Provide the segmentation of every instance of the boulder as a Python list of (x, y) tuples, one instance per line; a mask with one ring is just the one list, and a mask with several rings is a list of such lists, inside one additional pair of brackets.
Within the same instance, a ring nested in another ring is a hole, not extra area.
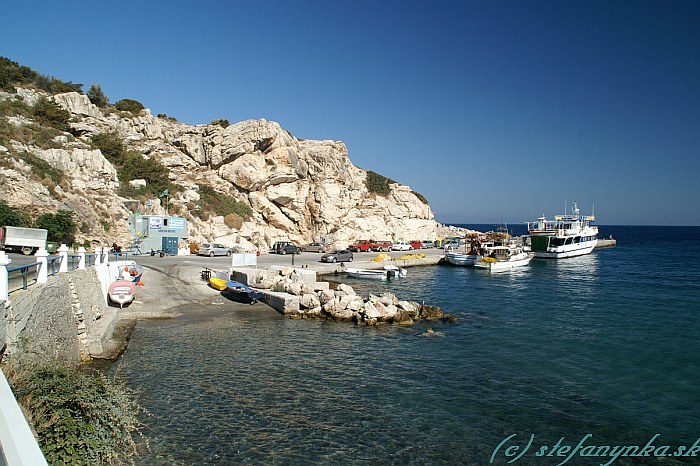
[(392, 322), (399, 325), (412, 325), (414, 322), (409, 312), (405, 310), (400, 309), (394, 314)]
[(349, 285), (342, 283), (337, 286), (336, 292), (341, 293), (352, 296), (353, 296), (357, 295), (353, 288)]
[(435, 320), (443, 318), (443, 311), (439, 307), (427, 305), (423, 304), (421, 308), (419, 314), (422, 319), (429, 320)]
[(300, 302), (300, 306), (301, 306), (307, 309), (311, 309), (320, 308), (321, 304), (319, 299), (317, 295), (312, 293), (305, 293), (301, 295)]

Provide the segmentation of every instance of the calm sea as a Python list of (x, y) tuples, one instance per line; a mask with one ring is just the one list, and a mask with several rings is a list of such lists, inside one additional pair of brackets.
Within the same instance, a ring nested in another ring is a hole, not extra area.
[[(126, 353), (111, 370), (140, 392), (140, 401), (150, 413), (143, 418), (151, 449), (137, 464), (490, 464), (505, 464), (523, 451), (523, 456), (512, 464), (558, 465), (565, 457), (535, 457), (541, 446), (576, 444), (588, 433), (585, 445), (645, 445), (657, 433), (653, 446), (691, 446), (700, 436), (700, 227), (601, 226), (601, 236), (615, 235), (619, 246), (582, 257), (557, 261), (536, 260), (523, 270), (492, 275), (469, 268), (434, 266), (409, 269), (408, 278), (384, 283), (345, 279), (362, 294), (391, 290), (401, 298), (432, 303), (459, 317), (457, 324), (422, 323), (406, 329), (395, 326), (366, 327), (324, 321), (287, 319), (266, 308), (236, 311), (219, 306), (192, 318), (138, 324)], [(568, 464), (603, 464), (611, 459), (575, 457)], [(614, 464), (658, 464), (655, 459), (634, 458)]]

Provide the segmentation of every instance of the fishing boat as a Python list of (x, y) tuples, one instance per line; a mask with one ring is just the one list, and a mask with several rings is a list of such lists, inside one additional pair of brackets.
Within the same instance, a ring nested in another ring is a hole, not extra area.
[(475, 268), (485, 269), (491, 272), (500, 272), (510, 270), (521, 267), (527, 266), (534, 257), (534, 253), (524, 251), (522, 247), (512, 244), (505, 246), (493, 246), (486, 249), (487, 255), (479, 256), (474, 263)]
[(459, 266), (474, 266), (478, 254), (474, 253), (446, 252), (445, 255), (446, 260), (451, 264)]
[(264, 295), (263, 293), (250, 287), (250, 286), (244, 284), (233, 280), (227, 280), (226, 283), (226, 291), (230, 292), (240, 299), (241, 298), (247, 299), (251, 304), (257, 303)]
[(383, 267), (383, 269), (369, 269), (347, 268), (345, 270), (350, 277), (359, 278), (367, 278), (385, 280), (389, 278), (404, 277), (407, 275), (407, 271), (400, 267), (393, 265), (388, 265)]
[(567, 214), (555, 216), (554, 221), (548, 221), (543, 215), (535, 222), (528, 222), (529, 245), (536, 258), (545, 258), (558, 259), (590, 254), (597, 244), (598, 227), (591, 225), (596, 216), (581, 216), (576, 201), (571, 214)]
[(210, 286), (215, 289), (218, 290), (222, 291), (227, 289), (227, 280), (220, 278), (214, 277), (210, 277), (208, 281), (209, 281)]
[(131, 303), (135, 297), (135, 283), (129, 280), (118, 280), (110, 283), (108, 290), (108, 295), (111, 301), (117, 304), (122, 308), (126, 304)]

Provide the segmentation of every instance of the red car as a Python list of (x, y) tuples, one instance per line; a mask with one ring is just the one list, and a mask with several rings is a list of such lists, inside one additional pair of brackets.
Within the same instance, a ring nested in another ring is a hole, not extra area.
[(420, 240), (413, 240), (409, 242), (409, 243), (413, 249), (421, 249), (422, 243)]

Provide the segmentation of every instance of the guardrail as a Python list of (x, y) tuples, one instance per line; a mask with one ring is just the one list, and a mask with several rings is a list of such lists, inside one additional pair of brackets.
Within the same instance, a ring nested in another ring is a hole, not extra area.
[[(0, 302), (8, 301), (9, 294), (22, 290), (27, 290), (30, 286), (47, 282), (48, 277), (64, 272), (96, 266), (100, 264), (109, 262), (110, 253), (107, 247), (97, 247), (94, 253), (87, 253), (84, 247), (79, 248), (77, 254), (68, 254), (68, 247), (64, 244), (58, 248), (57, 255), (52, 256), (43, 248), (39, 249), (35, 255), (37, 262), (16, 266), (10, 266), (12, 259), (0, 250)], [(115, 253), (114, 257), (118, 260), (124, 256), (128, 258), (128, 254)], [(14, 286), (10, 289), (10, 281), (18, 283), (21, 276), (21, 286)]]

